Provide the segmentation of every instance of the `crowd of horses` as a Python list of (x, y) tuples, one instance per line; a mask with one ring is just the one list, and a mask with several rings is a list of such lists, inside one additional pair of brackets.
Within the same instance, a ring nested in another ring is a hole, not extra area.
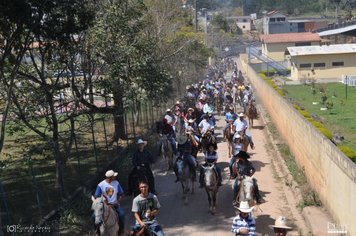
[[(246, 98), (246, 90), (248, 87), (244, 78), (234, 62), (230, 59), (221, 61), (221, 62), (210, 68), (209, 72), (205, 78), (197, 83), (187, 86), (185, 95), (181, 100), (176, 103), (172, 109), (172, 116), (174, 129), (177, 136), (173, 137), (162, 134), (162, 121), (157, 122), (157, 132), (159, 136), (158, 147), (161, 158), (164, 160), (164, 168), (168, 171), (176, 168), (177, 177), (181, 183), (184, 203), (188, 205), (188, 197), (189, 193), (194, 193), (194, 187), (196, 179), (196, 173), (197, 169), (192, 170), (186, 160), (179, 158), (172, 145), (172, 137), (180, 144), (180, 139), (186, 137), (188, 142), (191, 142), (192, 151), (191, 154), (197, 161), (198, 152), (205, 152), (211, 144), (217, 150), (217, 142), (215, 120), (214, 115), (223, 115), (227, 112), (233, 110), (246, 114), (248, 118), (249, 126), (253, 128), (253, 119), (257, 119), (257, 114), (252, 89)], [(212, 214), (216, 214), (216, 204), (218, 189), (218, 177), (213, 163), (208, 165), (199, 165), (203, 170), (204, 187), (207, 194), (209, 205), (209, 210)], [(241, 181), (240, 190), (238, 196), (238, 201), (242, 201), (246, 200), (253, 201), (253, 178), (247, 176)], [(223, 136), (228, 146), (228, 154), (230, 158), (233, 153), (233, 123), (229, 122)], [(131, 188), (135, 196), (139, 194), (137, 183), (142, 180), (147, 182), (147, 175), (143, 167), (136, 176)], [(199, 125), (206, 115), (209, 115), (209, 123), (212, 123), (213, 128), (202, 134)], [(240, 135), (243, 146), (242, 150), (247, 151), (248, 147), (252, 145), (251, 141), (243, 131)], [(103, 199), (93, 199), (93, 206), (102, 207), (103, 212), (111, 213), (112, 209), (106, 208)], [(226, 71), (233, 71), (231, 78), (226, 78)], [(209, 108), (206, 113), (206, 103)], [(193, 127), (188, 130), (187, 126)], [(194, 128), (196, 132), (191, 132)]]
[[(199, 103), (208, 104), (213, 113), (207, 114), (211, 117), (210, 119), (214, 120), (214, 114), (223, 115), (231, 109), (247, 114), (249, 126), (253, 128), (253, 119), (257, 119), (257, 114), (254, 97), (251, 90), (250, 95), (247, 99), (244, 91), (247, 87), (243, 75), (235, 68), (230, 79), (226, 77), (226, 73), (228, 66), (227, 62), (223, 62), (211, 70), (204, 80), (198, 82), (198, 83), (187, 86), (185, 96), (172, 108), (173, 114), (176, 120), (175, 125), (175, 130), (179, 137), (186, 134), (186, 129), (188, 122), (187, 114), (192, 111), (191, 115), (194, 119), (194, 127), (197, 127), (196, 133), (188, 132), (188, 140), (192, 142), (192, 157), (197, 158), (198, 153), (206, 151), (209, 146), (214, 145), (217, 150), (217, 140), (214, 129), (210, 130), (202, 135), (198, 126), (205, 114)], [(194, 176), (186, 163), (182, 160), (174, 161), (175, 157), (169, 138), (165, 135), (160, 134), (160, 151), (161, 157), (164, 161), (166, 170), (171, 170), (175, 164), (178, 170), (178, 177), (181, 182), (184, 202), (188, 204), (188, 193), (194, 193)], [(216, 211), (216, 198), (218, 190), (217, 182), (217, 178), (213, 165), (202, 165), (198, 168), (204, 168), (204, 186), (208, 197), (209, 209), (213, 215)], [(243, 200), (247, 198), (251, 199), (253, 189), (252, 178), (247, 177), (242, 181), (241, 192), (246, 194), (237, 194)], [(228, 147), (228, 152), (229, 158), (232, 154), (232, 149), (234, 132), (232, 128), (234, 123), (230, 122), (223, 135)], [(243, 146), (242, 150), (247, 151), (249, 146), (253, 147), (250, 139), (246, 135), (244, 131), (240, 133)], [(159, 133), (160, 129), (158, 124), (157, 132)]]

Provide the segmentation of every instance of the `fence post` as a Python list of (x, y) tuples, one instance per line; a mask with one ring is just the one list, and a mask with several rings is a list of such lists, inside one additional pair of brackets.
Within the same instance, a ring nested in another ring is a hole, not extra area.
[(77, 138), (76, 137), (76, 133), (74, 133), (74, 141), (76, 152), (77, 161), (78, 165), (79, 178), (79, 182), (81, 185), (82, 181), (81, 168), (80, 160), (80, 156), (78, 148)]
[(126, 114), (127, 110), (125, 108), (124, 113), (124, 117), (125, 127), (125, 131), (127, 138), (126, 137), (127, 147), (129, 144), (129, 138), (128, 129), (127, 125), (128, 127), (127, 113)]
[(145, 108), (146, 120), (146, 124), (148, 131), (150, 129), (149, 120), (149, 115), (148, 117), (149, 113), (148, 115), (149, 111), (149, 106), (148, 108), (149, 105), (147, 99), (145, 102)]
[[(8, 226), (9, 225), (12, 225), (12, 221), (9, 209), (6, 198), (5, 192), (1, 181), (0, 182), (0, 195), (6, 212), (7, 218), (8, 223), (7, 221)], [(1, 217), (1, 221), (0, 223), (1, 223), (0, 227), (2, 227), (2, 219)], [(3, 233), (2, 228), (0, 229), (0, 233)], [(14, 232), (11, 234), (14, 235)], [(1, 203), (0, 201), (0, 205), (1, 207)]]
[(105, 121), (105, 116), (102, 121), (103, 123), (104, 132), (105, 138), (106, 147), (107, 151), (109, 150), (108, 145), (107, 135)]
[(34, 186), (36, 193), (36, 198), (39, 211), (40, 218), (44, 217), (43, 216), (42, 211), (42, 206), (41, 202), (40, 193), (36, 179), (35, 173), (33, 167), (32, 159), (31, 155), (28, 155), (28, 163), (30, 170), (32, 178), (32, 183)]
[(132, 100), (131, 112), (132, 124), (133, 132), (134, 140), (136, 139), (136, 135), (135, 124), (135, 117), (134, 113), (135, 109), (135, 105), (133, 101)]
[(97, 175), (99, 172), (99, 167), (98, 163), (97, 150), (95, 138), (94, 129), (94, 118), (93, 114), (90, 114), (90, 121), (91, 127), (92, 137), (92, 141), (94, 152), (94, 153), (96, 164)]

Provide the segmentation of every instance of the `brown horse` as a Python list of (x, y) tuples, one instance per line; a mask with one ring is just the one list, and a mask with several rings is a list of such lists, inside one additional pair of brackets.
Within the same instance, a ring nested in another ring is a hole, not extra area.
[(243, 146), (244, 147), (240, 150), (247, 152), (248, 150), (248, 146), (250, 146), (252, 150), (253, 148), (254, 150), (254, 145), (250, 137), (247, 136), (244, 131), (237, 132), (241, 135), (240, 136), (241, 142)]
[(232, 154), (232, 150), (233, 134), (233, 128), (232, 130), (233, 125), (232, 122), (229, 122), (229, 126), (225, 129), (224, 138), (227, 142), (228, 146), (228, 154), (230, 158)]
[(253, 119), (257, 119), (258, 117), (257, 109), (256, 108), (253, 101), (251, 100), (248, 105), (246, 115), (247, 113), (249, 123), (249, 127), (252, 128), (253, 128)]

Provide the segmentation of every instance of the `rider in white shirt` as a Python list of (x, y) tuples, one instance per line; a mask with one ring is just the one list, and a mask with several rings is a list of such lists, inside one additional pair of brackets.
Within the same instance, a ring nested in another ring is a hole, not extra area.
[(198, 126), (202, 135), (202, 136), (208, 131), (214, 128), (210, 125), (209, 120), (209, 116), (207, 115), (205, 115), (203, 120), (200, 122)]
[(238, 116), (238, 118), (234, 121), (233, 126), (233, 131), (237, 133), (242, 131), (245, 132), (247, 130), (248, 126), (248, 122), (244, 119), (245, 115), (243, 113), (239, 113)]

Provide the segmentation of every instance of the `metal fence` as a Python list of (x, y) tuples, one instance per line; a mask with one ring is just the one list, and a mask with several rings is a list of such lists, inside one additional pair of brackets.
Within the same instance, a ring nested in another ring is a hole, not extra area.
[[(89, 178), (95, 176), (103, 167), (117, 156), (122, 148), (127, 146), (144, 133), (152, 132), (155, 126), (155, 122), (159, 120), (165, 112), (166, 108), (171, 107), (176, 98), (173, 98), (165, 103), (154, 103), (150, 99), (140, 100), (134, 100), (126, 104), (124, 116), (127, 139), (116, 142), (111, 141), (114, 130), (113, 115), (83, 115), (77, 118), (75, 123), (76, 127), (73, 146), (71, 153), (66, 162), (64, 174), (64, 184), (68, 194), (73, 193), (79, 186), (83, 186)], [(57, 207), (61, 201), (61, 195), (58, 190), (54, 188), (55, 172), (55, 164), (52, 156), (50, 158), (50, 151), (39, 141), (38, 146), (33, 148), (43, 149), (43, 153), (35, 154), (28, 152), (21, 156), (16, 156), (12, 155), (13, 159), (9, 159), (0, 170), (0, 174), (2, 181), (0, 184), (0, 207), (1, 211), (0, 216), (0, 236), (3, 232), (10, 233), (7, 227), (15, 224), (21, 224), (25, 225), (36, 224), (49, 212)], [(70, 132), (63, 127), (61, 133)], [(6, 158), (8, 149), (1, 155)]]

